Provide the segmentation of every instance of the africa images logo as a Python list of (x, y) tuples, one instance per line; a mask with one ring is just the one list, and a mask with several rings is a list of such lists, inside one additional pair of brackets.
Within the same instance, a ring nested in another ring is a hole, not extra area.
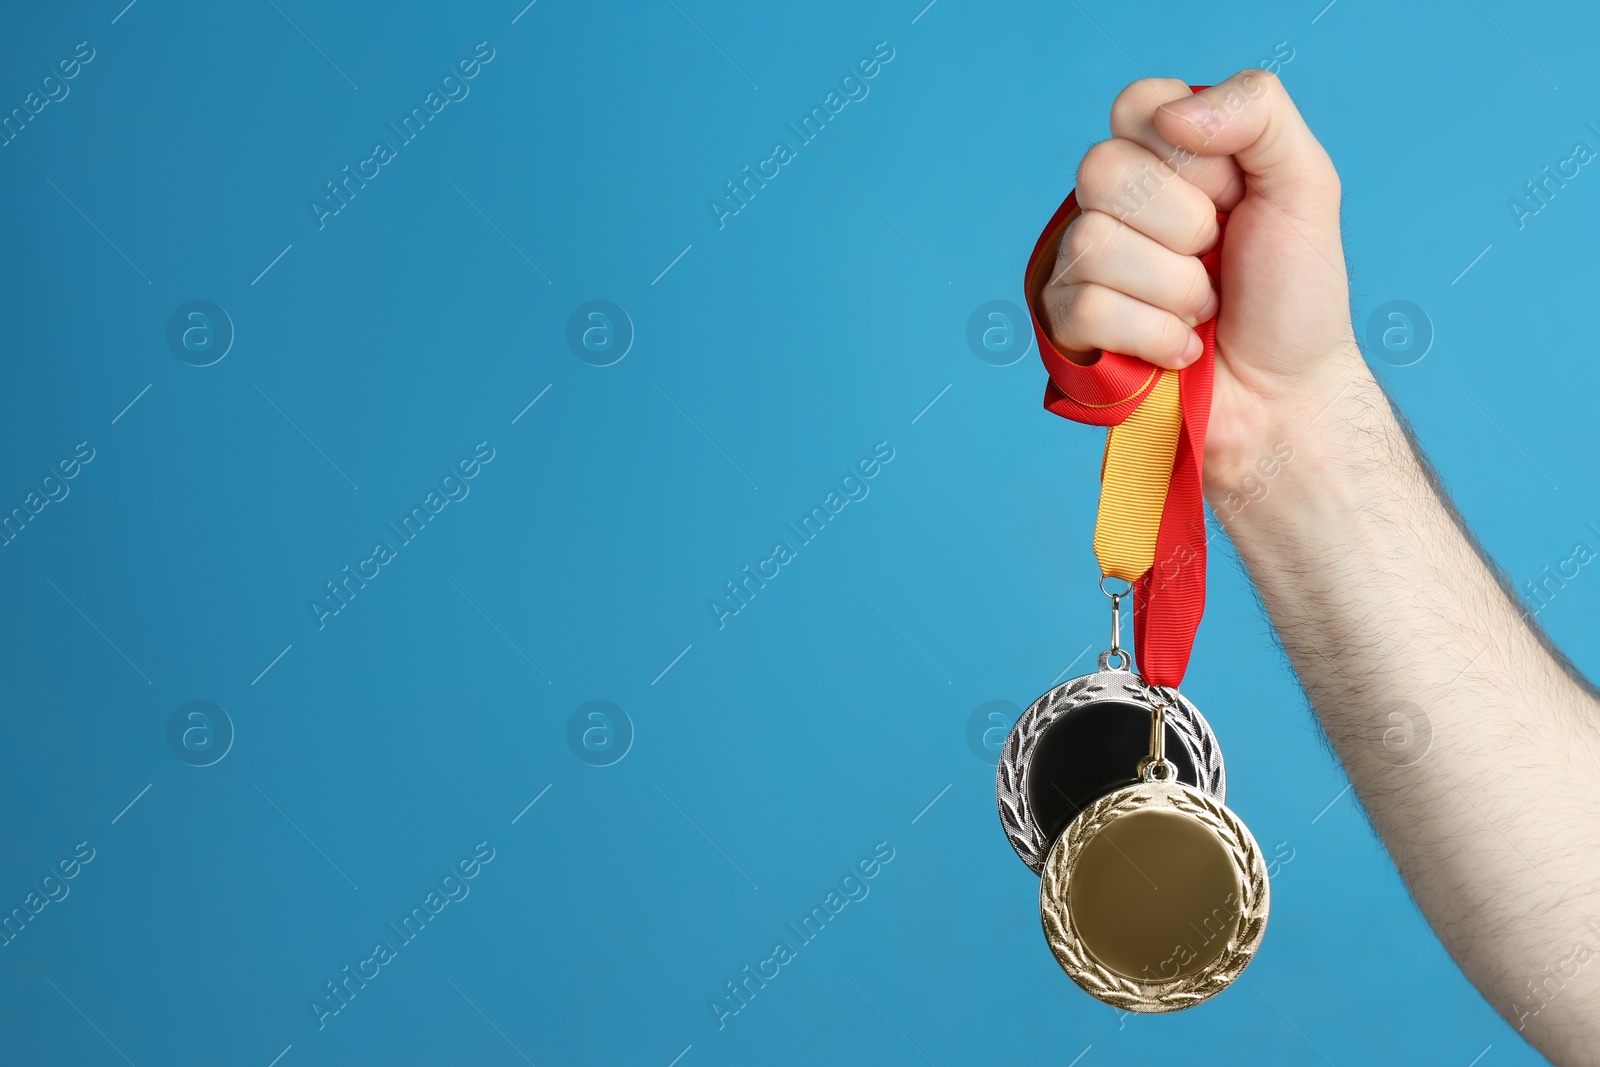
[(331, 580), (324, 583), (325, 594), (308, 599), (308, 604), (319, 631), (325, 629), (327, 619), (339, 615), (371, 581), (379, 577), (385, 567), (398, 558), (400, 549), (412, 543), (449, 504), (466, 499), (472, 489), (469, 484), (495, 457), (496, 451), (488, 441), (480, 441), (474, 447), (472, 455), (462, 458), (439, 479), (437, 490), (429, 490), (420, 505), (414, 506), (396, 522), (391, 521), (385, 525), (395, 536), (375, 542), (370, 556), (359, 560), (353, 568), (347, 564), (342, 568), (338, 582)]
[(718, 230), (725, 229), (726, 220), (739, 214), (753, 201), (758, 191), (781, 174), (782, 169), (798, 157), (799, 150), (819, 137), (829, 122), (843, 112), (850, 103), (865, 100), (870, 92), (869, 81), (894, 59), (896, 52), (886, 39), (874, 45), (872, 54), (861, 58), (839, 79), (837, 91), (829, 89), (820, 104), (812, 107), (795, 121), (785, 122), (785, 128), (794, 135), (794, 145), (786, 138), (775, 142), (768, 157), (757, 161), (754, 170), (747, 163), (737, 181), (729, 180), (724, 183), (725, 193), (710, 198), (707, 203)]
[(439, 880), (436, 888), (431, 887), (424, 893), (421, 905), (415, 905), (396, 922), (386, 922), (386, 932), (373, 945), (370, 955), (359, 960), (353, 967), (346, 963), (335, 979), (324, 982), (324, 991), (309, 999), (308, 1004), (319, 1031), (325, 1029), (327, 1019), (336, 1016), (349, 1007), (358, 994), (383, 973), (383, 969), (396, 960), (402, 950), (429, 928), (429, 924), (451, 904), (464, 901), (471, 892), (470, 883), (497, 855), (489, 841), (476, 842), (470, 854), (460, 857)]
[(828, 889), (820, 905), (815, 905), (799, 919), (798, 925), (792, 921), (785, 922), (786, 935), (774, 943), (769, 954), (752, 967), (746, 964), (737, 980), (725, 981), (725, 995), (709, 998), (708, 1007), (719, 1031), (726, 1028), (726, 1019), (740, 1014), (769, 982), (776, 979), (785, 967), (798, 958), (799, 951), (815, 940), (850, 903), (864, 901), (871, 891), (870, 883), (895, 857), (896, 851), (887, 840), (874, 844), (871, 857), (862, 857), (840, 878), (837, 887)]
[(496, 51), (486, 40), (475, 44), (472, 54), (461, 59), (440, 78), (438, 90), (428, 90), (420, 104), (412, 106), (396, 123), (390, 120), (386, 126), (394, 135), (393, 143), (387, 138), (374, 142), (369, 156), (358, 161), (353, 172), (349, 164), (344, 165), (338, 181), (324, 181), (325, 193), (308, 199), (308, 206), (319, 231), (325, 229), (327, 219), (338, 215), (354, 200), (358, 192), (382, 173), (382, 169), (397, 158), (400, 150), (419, 136), (433, 119), (452, 103), (464, 101), (471, 92), (470, 82), (496, 57)]
[(837, 490), (830, 488), (821, 501), (796, 520), (786, 523), (786, 530), (793, 535), (793, 546), (786, 537), (774, 543), (770, 555), (759, 560), (753, 569), (749, 564), (744, 565), (738, 579), (724, 582), (724, 595), (708, 599), (708, 609), (719, 631), (725, 628), (727, 619), (740, 614), (769, 582), (778, 577), (783, 568), (798, 557), (798, 549), (810, 544), (849, 503), (864, 500), (870, 493), (870, 483), (895, 456), (895, 450), (886, 439), (875, 444), (870, 455), (863, 455), (839, 480)]

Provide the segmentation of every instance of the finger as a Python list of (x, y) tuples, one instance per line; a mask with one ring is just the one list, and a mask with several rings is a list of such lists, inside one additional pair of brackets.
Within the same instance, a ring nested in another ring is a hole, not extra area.
[(1214, 245), (1218, 235), (1215, 206), (1204, 193), (1166, 166), (1149, 150), (1128, 140), (1113, 139), (1092, 145), (1080, 165), (1077, 177), (1077, 197), (1080, 208), (1107, 213), (1179, 254), (1198, 255)]
[(1061, 240), (1054, 283), (1062, 286), (1090, 281), (1179, 316), (1188, 326), (1195, 326), (1216, 314), (1219, 302), (1201, 260), (1191, 255), (1180, 255), (1112, 217), (1098, 211), (1088, 211), (1072, 221)]
[(1142, 79), (1129, 84), (1114, 101), (1111, 112), (1111, 132), (1113, 137), (1132, 141), (1144, 147), (1177, 171), (1180, 176), (1200, 190), (1222, 211), (1230, 211), (1242, 197), (1245, 189), (1240, 166), (1229, 156), (1203, 156), (1170, 143), (1156, 127), (1155, 116), (1159, 107), (1191, 96), (1191, 89), (1185, 82), (1175, 79)]
[(1155, 121), (1158, 130), (1174, 144), (1208, 157), (1232, 155), (1248, 177), (1249, 186), (1284, 211), (1319, 221), (1337, 220), (1340, 185), (1330, 157), (1315, 138), (1279, 80), (1266, 71), (1250, 67), (1208, 90), (1159, 106)]
[(1111, 351), (1136, 356), (1162, 367), (1176, 369), (1187, 365), (1199, 356), (1203, 346), (1198, 334), (1174, 314), (1096, 283), (1079, 283), (1049, 288), (1044, 295), (1051, 328), (1051, 337), (1060, 352), (1076, 363), (1093, 362), (1083, 355), (1099, 351)]

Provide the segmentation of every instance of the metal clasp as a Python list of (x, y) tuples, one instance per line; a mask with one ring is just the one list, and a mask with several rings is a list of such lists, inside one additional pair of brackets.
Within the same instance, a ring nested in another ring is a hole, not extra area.
[[(1122, 591), (1112, 591), (1105, 588), (1105, 577), (1100, 580), (1101, 591), (1111, 600), (1111, 640), (1110, 647), (1099, 655), (1099, 666), (1102, 671), (1114, 669), (1119, 670), (1132, 670), (1133, 657), (1120, 645), (1121, 621), (1120, 600), (1131, 593), (1132, 584)], [(1111, 663), (1114, 658), (1118, 661), (1114, 668)]]
[(1154, 686), (1147, 686), (1146, 690), (1150, 700), (1152, 715), (1152, 725), (1150, 741), (1150, 755), (1139, 764), (1140, 778), (1146, 782), (1162, 782), (1175, 780), (1177, 776), (1177, 767), (1165, 757), (1165, 720), (1166, 712), (1171, 703), (1165, 695)]

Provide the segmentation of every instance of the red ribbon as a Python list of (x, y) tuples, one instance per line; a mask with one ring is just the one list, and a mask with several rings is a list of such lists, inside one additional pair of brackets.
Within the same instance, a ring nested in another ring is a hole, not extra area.
[[(1135, 585), (1134, 636), (1138, 667), (1147, 683), (1177, 688), (1185, 673), (1205, 602), (1206, 533), (1202, 481), (1202, 467), (1214, 379), (1216, 317), (1196, 327), (1204, 348), (1198, 360), (1178, 372), (1182, 425), (1157, 535), (1155, 563)], [(1074, 190), (1056, 212), (1034, 248), (1025, 277), (1026, 293), (1041, 356), (1050, 379), (1043, 402), (1047, 410), (1076, 422), (1105, 426), (1119, 425), (1141, 404), (1156, 382), (1152, 365), (1134, 356), (1105, 351), (1091, 367), (1074, 364), (1057, 351), (1047, 332), (1040, 297), (1050, 275), (1061, 233), (1078, 208)], [(1199, 258), (1220, 297), (1221, 233), (1228, 215), (1218, 212), (1219, 238), (1215, 246)]]

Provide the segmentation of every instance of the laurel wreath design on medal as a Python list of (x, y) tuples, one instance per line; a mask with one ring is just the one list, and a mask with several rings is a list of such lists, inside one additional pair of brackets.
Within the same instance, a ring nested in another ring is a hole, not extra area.
[[(1052, 848), (1042, 871), (1040, 895), (1041, 918), (1047, 942), (1061, 967), (1084, 991), (1115, 1007), (1146, 1013), (1174, 1012), (1202, 1002), (1228, 986), (1247, 966), (1264, 937), (1270, 898), (1269, 881), (1264, 857), (1252, 834), (1228, 808), (1203, 792), (1174, 782), (1148, 781), (1115, 791), (1090, 805), (1070, 824)], [(1175, 811), (1204, 825), (1227, 849), (1241, 888), (1239, 922), (1219, 956), (1194, 973), (1163, 982), (1140, 981), (1110, 970), (1094, 957), (1076, 931), (1069, 907), (1073, 868), (1085, 845), (1119, 817), (1146, 810)]]
[[(1069, 680), (1041, 695), (1017, 720), (1002, 749), (996, 776), (996, 795), (999, 814), (1005, 832), (1017, 855), (1037, 874), (1041, 870), (1052, 843), (1034, 817), (1027, 794), (1027, 776), (1036, 742), (1058, 719), (1092, 703), (1112, 701), (1148, 706), (1152, 701), (1144, 682), (1132, 671), (1109, 668), (1107, 654), (1100, 655), (1100, 672)], [(1156, 692), (1166, 697), (1171, 708), (1165, 719), (1178, 736), (1198, 772), (1198, 788), (1225, 801), (1226, 779), (1221, 749), (1212, 728), (1197, 708), (1173, 688), (1154, 687)]]

